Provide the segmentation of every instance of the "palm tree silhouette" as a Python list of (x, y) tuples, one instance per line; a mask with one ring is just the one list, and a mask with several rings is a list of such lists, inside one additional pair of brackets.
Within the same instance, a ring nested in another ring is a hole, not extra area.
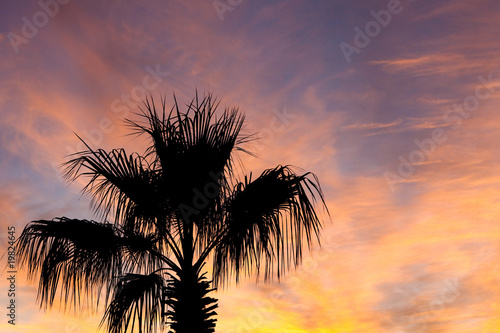
[[(65, 164), (64, 175), (69, 182), (84, 176), (88, 181), (82, 192), (91, 196), (93, 209), (102, 222), (65, 218), (33, 221), (26, 226), (18, 241), (20, 264), (27, 268), (29, 278), (39, 277), (38, 298), (42, 307), (52, 307), (58, 289), (63, 305), (77, 309), (88, 305), (97, 308), (104, 298), (106, 310), (101, 323), (112, 333), (132, 331), (135, 327), (141, 332), (155, 332), (169, 327), (172, 333), (214, 332), (217, 300), (207, 295), (231, 279), (240, 280), (240, 274), (261, 273), (268, 279), (300, 263), (303, 245), (310, 246), (315, 237), (319, 242), (321, 222), (313, 206), (318, 197), (328, 213), (318, 179), (310, 172), (298, 176), (290, 166), (280, 166), (264, 171), (256, 180), (246, 176), (242, 181), (235, 180), (233, 151), (239, 150), (248, 153), (241, 145), (253, 138), (241, 134), (244, 117), (237, 109), (226, 109), (220, 117), (214, 115), (219, 103), (209, 94), (200, 99), (197, 94), (182, 114), (176, 99), (169, 113), (163, 97), (159, 113), (152, 98), (146, 100), (140, 114), (142, 121), (126, 120), (132, 134), (149, 136), (151, 144), (144, 154), (126, 154), (125, 149), (115, 149), (109, 152), (99, 149), (95, 150), (86, 145), (86, 150), (73, 154)], [(213, 262), (212, 281), (206, 279), (205, 262)]]

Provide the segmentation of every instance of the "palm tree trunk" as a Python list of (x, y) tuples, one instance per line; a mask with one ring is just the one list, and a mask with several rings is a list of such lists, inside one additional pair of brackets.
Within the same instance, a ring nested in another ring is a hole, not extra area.
[(192, 269), (187, 271), (183, 270), (178, 278), (173, 278), (168, 285), (167, 290), (169, 311), (167, 311), (171, 332), (180, 333), (211, 333), (215, 331), (215, 325), (216, 319), (210, 317), (217, 315), (213, 310), (218, 307), (217, 300), (206, 295), (211, 291), (210, 282), (205, 279), (204, 275), (200, 276)]
[(213, 333), (215, 329), (216, 318), (210, 318), (216, 315), (215, 309), (218, 307), (216, 299), (206, 296), (209, 292), (215, 290), (210, 288), (211, 281), (209, 281), (205, 278), (205, 274), (199, 274), (203, 266), (197, 268), (193, 266), (193, 260), (192, 233), (188, 231), (184, 237), (183, 248), (184, 259), (180, 266), (180, 270), (176, 276), (173, 276), (168, 284), (166, 293), (168, 298), (166, 302), (169, 309), (166, 314), (170, 325), (171, 332), (180, 333)]

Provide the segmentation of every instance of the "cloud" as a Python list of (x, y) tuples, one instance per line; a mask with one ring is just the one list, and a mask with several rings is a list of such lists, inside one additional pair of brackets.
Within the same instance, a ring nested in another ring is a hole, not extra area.
[(403, 121), (402, 119), (398, 119), (390, 123), (373, 123), (361, 124), (357, 123), (349, 125), (343, 127), (343, 129), (350, 130), (352, 129), (361, 130), (384, 129), (392, 127), (396, 127), (396, 126), (401, 124)]
[(415, 76), (424, 76), (442, 74), (454, 75), (456, 71), (466, 69), (470, 70), (471, 64), (467, 60), (465, 56), (454, 53), (443, 53), (441, 54), (437, 54), (427, 55), (416, 58), (405, 58), (386, 60), (376, 60), (369, 62), (372, 64), (381, 66), (386, 71), (390, 73), (403, 72), (407, 72)]

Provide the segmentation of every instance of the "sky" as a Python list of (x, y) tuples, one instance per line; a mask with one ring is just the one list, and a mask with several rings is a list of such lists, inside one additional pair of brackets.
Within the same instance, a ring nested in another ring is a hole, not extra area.
[[(332, 217), (325, 217), (320, 246), (311, 248), (300, 267), (289, 272), (281, 282), (263, 283), (248, 279), (215, 294), (219, 301), (217, 333), (254, 333), (455, 332), (500, 332), (500, 272), (498, 268), (500, 236), (500, 113), (500, 2), (492, 0), (380, 0), (362, 1), (320, 0), (313, 1), (181, 0), (121, 1), (22, 0), (0, 2), (0, 248), (4, 254), (8, 247), (8, 228), (14, 226), (17, 238), (28, 221), (62, 216), (93, 219), (88, 198), (81, 195), (82, 183), (65, 183), (57, 166), (67, 160), (67, 155), (82, 149), (75, 132), (95, 148), (125, 147), (129, 152), (143, 150), (145, 142), (126, 135), (123, 118), (133, 116), (145, 95), (166, 96), (170, 106), (174, 92), (180, 102), (187, 103), (196, 93), (213, 92), (221, 101), (221, 107), (238, 107), (246, 116), (246, 132), (259, 134), (260, 140), (249, 147), (258, 153), (258, 158), (240, 155), (246, 173), (257, 173), (280, 164), (291, 164), (318, 175)], [(15, 273), (16, 326), (7, 323), (9, 275), (4, 269), (0, 277), (0, 331), (10, 333), (45, 332), (78, 333), (96, 332), (103, 313), (78, 313), (40, 310), (36, 298), (37, 283), (27, 281), (25, 271)]]

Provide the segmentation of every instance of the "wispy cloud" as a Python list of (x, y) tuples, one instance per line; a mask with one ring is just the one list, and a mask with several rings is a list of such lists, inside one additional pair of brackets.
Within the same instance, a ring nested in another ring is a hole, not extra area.
[(350, 130), (365, 130), (380, 129), (384, 129), (388, 128), (395, 127), (401, 124), (403, 121), (402, 119), (398, 119), (390, 123), (369, 123), (361, 124), (357, 123), (349, 125), (343, 127), (343, 129)]
[(458, 54), (451, 53), (449, 54), (439, 54), (427, 55), (416, 58), (405, 58), (386, 60), (379, 60), (371, 61), (371, 64), (381, 66), (386, 71), (390, 73), (395, 73), (400, 71), (412, 73), (412, 75), (423, 76), (440, 74), (444, 74), (448, 73), (453, 75), (458, 70), (466, 68), (470, 68), (471, 64), (467, 62), (466, 57)]

